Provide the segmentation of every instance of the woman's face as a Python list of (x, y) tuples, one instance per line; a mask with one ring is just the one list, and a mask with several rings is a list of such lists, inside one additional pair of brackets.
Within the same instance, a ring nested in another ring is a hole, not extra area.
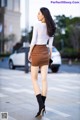
[(40, 12), (42, 11), (39, 11), (37, 17), (39, 21), (43, 21), (44, 17), (42, 13)]

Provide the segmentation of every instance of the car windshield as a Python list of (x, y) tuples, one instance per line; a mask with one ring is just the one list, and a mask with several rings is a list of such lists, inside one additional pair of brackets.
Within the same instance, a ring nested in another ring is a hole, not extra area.
[(52, 49), (52, 52), (57, 52), (58, 51), (54, 46)]

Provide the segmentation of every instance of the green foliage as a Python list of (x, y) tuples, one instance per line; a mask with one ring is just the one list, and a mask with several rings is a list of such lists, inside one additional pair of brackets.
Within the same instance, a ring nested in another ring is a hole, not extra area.
[(16, 44), (13, 48), (13, 53), (16, 49), (17, 50), (22, 47), (22, 43), (16, 43)]
[[(76, 17), (72, 18), (71, 16), (69, 17), (64, 16), (66, 15), (57, 15), (59, 16), (55, 16), (56, 29), (57, 27), (54, 39), (53, 45), (57, 47), (57, 49), (61, 51), (62, 56), (66, 56), (70, 57), (73, 56), (77, 57), (76, 56), (78, 57), (80, 53), (80, 17)], [(33, 26), (31, 30), (28, 34), (29, 43), (31, 43), (32, 36), (33, 30)]]
[[(57, 18), (55, 20), (57, 28), (55, 36), (54, 44), (58, 49), (62, 51), (63, 50), (65, 52), (63, 49), (67, 48), (67, 52), (69, 52), (70, 54), (70, 49), (71, 47), (72, 51), (76, 51), (79, 52), (80, 48), (80, 18), (78, 17), (70, 18), (72, 17), (66, 17), (65, 15), (59, 16), (61, 15), (55, 17)], [(73, 53), (74, 55), (74, 52), (71, 52), (71, 54)]]
[(19, 41), (23, 44), (25, 42), (29, 42), (28, 38), (29, 40), (28, 36), (28, 32), (27, 29), (23, 29), (22, 32), (21, 41)]
[(0, 58), (9, 57), (11, 53), (2, 53), (1, 55), (0, 53)]
[(61, 15), (57, 16), (54, 17), (56, 17), (56, 21), (57, 27), (62, 28), (66, 28), (67, 24), (69, 24), (69, 18), (64, 15), (60, 16)]
[(70, 48), (64, 48), (61, 52), (61, 56), (64, 58), (71, 58), (75, 59), (76, 58), (80, 59), (80, 52), (75, 50), (76, 49)]
[(77, 22), (80, 26), (80, 17), (77, 17), (70, 19), (70, 25), (73, 24), (77, 24)]
[(21, 43), (27, 42), (28, 40), (27, 36), (21, 36)]

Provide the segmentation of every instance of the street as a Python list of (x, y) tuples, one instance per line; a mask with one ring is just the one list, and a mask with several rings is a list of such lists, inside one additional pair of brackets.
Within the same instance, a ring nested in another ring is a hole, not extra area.
[[(36, 114), (38, 110), (38, 106), (36, 98), (34, 94), (33, 88), (31, 80), (30, 72), (28, 73), (23, 72), (25, 71), (17, 70), (12, 70), (1, 68), (0, 69), (0, 112), (8, 112), (8, 120), (80, 120), (80, 76), (79, 71), (76, 73), (65, 72), (64, 69), (60, 68), (63, 70), (61, 72), (55, 73), (52, 74), (48, 73), (48, 92), (46, 102), (46, 114), (41, 118), (36, 118), (34, 117)], [(38, 81), (41, 88), (41, 76), (39, 72)], [(63, 68), (65, 68), (64, 66)]]
[[(0, 120), (80, 120), (80, 11), (80, 4), (79, 0), (63, 1), (64, 0), (59, 1), (51, 0), (36, 0), (38, 1), (30, 0), (0, 0)], [(38, 77), (31, 76), (36, 70), (38, 73)], [(32, 66), (36, 66), (35, 71), (30, 67)], [(38, 82), (41, 91), (39, 91), (38, 87), (36, 82)], [(37, 66), (39, 66), (39, 70), (37, 71)], [(44, 66), (42, 69), (43, 64), (48, 66)], [(48, 84), (48, 90), (46, 89)], [(37, 116), (41, 114), (43, 116)], [(31, 77), (34, 78), (32, 81)], [(47, 71), (46, 79), (45, 77)]]
[[(74, 65), (72, 62), (72, 65), (66, 64), (62, 64), (59, 69), (58, 73), (80, 73), (80, 64)], [(8, 58), (6, 58), (0, 61), (0, 68), (2, 68), (9, 69), (8, 60)], [(24, 68), (25, 67), (19, 68), (19, 67), (15, 69), (20, 71), (22, 71), (20, 70), (25, 71)], [(52, 74), (51, 70), (48, 70), (50, 74), (51, 72)]]

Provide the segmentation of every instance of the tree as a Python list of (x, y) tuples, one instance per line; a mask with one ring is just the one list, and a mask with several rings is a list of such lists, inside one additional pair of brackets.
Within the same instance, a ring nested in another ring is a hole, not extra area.
[(79, 51), (80, 49), (80, 26), (74, 25), (72, 25), (69, 27), (70, 31), (69, 38), (73, 47), (76, 51)]
[(70, 18), (72, 17), (67, 17), (64, 15), (60, 16), (56, 16), (56, 20), (55, 18), (57, 29), (55, 36), (55, 42), (54, 40), (55, 45), (59, 47), (60, 51), (61, 49), (61, 40), (63, 40), (64, 44), (64, 49), (66, 47), (67, 48), (76, 49), (78, 52), (80, 49), (80, 18), (78, 17)]

